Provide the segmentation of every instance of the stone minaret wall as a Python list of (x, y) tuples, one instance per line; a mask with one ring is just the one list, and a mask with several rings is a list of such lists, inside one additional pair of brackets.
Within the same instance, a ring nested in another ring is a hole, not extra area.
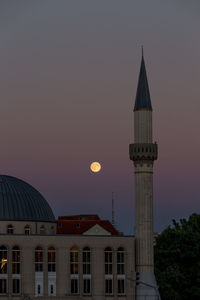
[[(153, 164), (157, 157), (157, 144), (152, 142), (152, 111), (151, 102), (143, 56), (142, 60), (135, 105), (134, 114), (134, 144), (131, 144), (129, 150), (130, 158), (134, 163), (134, 178), (135, 182), (134, 186), (135, 202), (135, 239), (136, 261), (136, 272), (139, 272), (140, 280), (152, 286), (156, 286), (156, 283), (154, 273), (153, 236)], [(140, 300), (157, 299), (157, 292), (154, 288), (140, 284), (136, 286), (136, 299)]]

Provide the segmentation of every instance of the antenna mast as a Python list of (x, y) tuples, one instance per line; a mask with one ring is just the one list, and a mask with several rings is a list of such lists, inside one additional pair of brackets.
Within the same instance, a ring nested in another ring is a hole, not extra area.
[(114, 192), (112, 192), (112, 225), (115, 226), (115, 221), (114, 208)]

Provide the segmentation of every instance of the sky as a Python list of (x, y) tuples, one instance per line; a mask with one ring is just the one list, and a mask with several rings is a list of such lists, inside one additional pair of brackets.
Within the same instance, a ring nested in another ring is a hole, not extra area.
[[(117, 229), (127, 234), (134, 234), (134, 187), (133, 164), (129, 159), (129, 144), (133, 142), (133, 109), (141, 59), (141, 45), (144, 45), (144, 53), (153, 109), (153, 136), (158, 145), (159, 154), (154, 166), (154, 229), (159, 232), (172, 223), (172, 219), (186, 218), (193, 213), (200, 213), (200, 190), (199, 186), (200, 170), (200, 40), (200, 2), (196, 0), (187, 1), (181, 0), (166, 1), (154, 0), (121, 1), (115, 0), (106, 1), (48, 0), (0, 0), (0, 143), (0, 173), (15, 176), (26, 181), (39, 190), (52, 207), (55, 215), (88, 214), (98, 214), (103, 219), (111, 219), (111, 200), (113, 191), (115, 202), (115, 220)], [(92, 161), (99, 161), (102, 166), (101, 172), (95, 174), (90, 171), (89, 166)]]

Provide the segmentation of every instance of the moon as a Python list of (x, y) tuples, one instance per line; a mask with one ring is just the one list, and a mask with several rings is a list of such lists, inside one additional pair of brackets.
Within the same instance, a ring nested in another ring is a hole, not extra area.
[(90, 166), (91, 171), (95, 173), (99, 172), (101, 169), (101, 164), (98, 162), (92, 162)]

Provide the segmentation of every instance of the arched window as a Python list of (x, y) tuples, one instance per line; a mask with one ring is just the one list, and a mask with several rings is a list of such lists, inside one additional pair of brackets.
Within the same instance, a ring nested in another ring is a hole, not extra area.
[(78, 274), (78, 248), (76, 247), (72, 247), (70, 251), (70, 273), (73, 274)]
[(82, 256), (83, 266), (83, 293), (86, 294), (90, 294), (91, 292), (91, 252), (89, 247), (84, 247), (86, 248), (83, 248)]
[(123, 247), (119, 247), (117, 251), (117, 274), (125, 274), (125, 258), (124, 249)]
[(78, 261), (79, 263), (78, 254), (78, 248), (74, 246), (70, 249), (70, 272), (71, 290), (71, 294), (78, 294), (79, 290), (79, 266)]
[(0, 249), (0, 261), (1, 263), (0, 274), (7, 274), (7, 265), (8, 251), (6, 247), (5, 246), (1, 246)]
[(42, 248), (38, 246), (38, 247), (35, 248), (35, 272), (43, 272), (43, 250)]
[(110, 247), (106, 247), (104, 251), (105, 263), (105, 293), (106, 295), (110, 295), (113, 294), (113, 253), (111, 248)]
[(43, 296), (43, 269), (44, 259), (43, 248), (41, 246), (37, 246), (35, 249), (35, 296)]
[(7, 265), (8, 261), (8, 251), (6, 247), (5, 246), (1, 246), (0, 249), (0, 265), (1, 263), (0, 270), (0, 295), (7, 294), (8, 280), (8, 269)]
[(12, 248), (12, 293), (15, 294), (20, 294), (21, 279), (20, 272), (20, 248), (17, 246), (16, 246)]
[(30, 235), (30, 226), (28, 225), (27, 224), (24, 228), (25, 235)]
[(113, 256), (112, 249), (110, 247), (106, 247), (108, 248), (105, 248), (105, 274), (112, 274), (113, 272)]
[(20, 248), (17, 246), (16, 246), (12, 248), (12, 274), (20, 274)]
[(13, 234), (14, 232), (14, 228), (12, 224), (9, 224), (7, 227), (7, 233), (9, 234)]
[(119, 247), (117, 251), (117, 280), (118, 294), (120, 295), (125, 294), (125, 256), (124, 249), (123, 247)]
[(49, 247), (48, 250), (48, 296), (56, 296), (56, 251), (54, 247)]
[(56, 251), (54, 247), (49, 247), (48, 250), (48, 272), (56, 272)]

